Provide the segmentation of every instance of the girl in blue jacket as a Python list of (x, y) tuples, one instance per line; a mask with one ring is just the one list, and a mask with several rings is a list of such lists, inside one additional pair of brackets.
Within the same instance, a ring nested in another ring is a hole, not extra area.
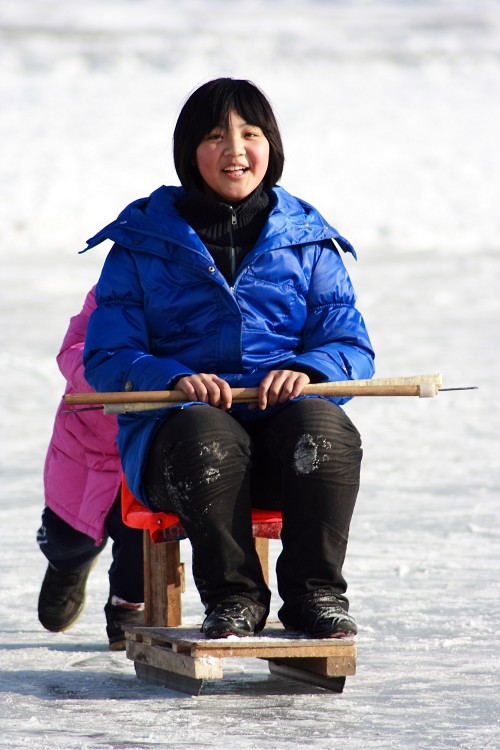
[[(283, 602), (278, 614), (285, 627), (315, 637), (338, 637), (356, 634), (356, 623), (349, 613), (342, 570), (357, 491), (362, 453), (360, 435), (340, 406), (347, 399), (301, 396), (304, 386), (311, 382), (368, 378), (373, 374), (373, 350), (340, 254), (354, 249), (314, 208), (276, 185), (282, 174), (284, 155), (278, 124), (266, 96), (250, 81), (222, 78), (205, 83), (191, 94), (181, 110), (173, 135), (174, 162), (182, 187), (160, 187), (147, 198), (135, 201), (88, 243), (90, 248), (107, 238), (113, 242), (96, 289), (97, 308), (90, 319), (85, 348), (86, 378), (97, 391), (118, 391), (175, 389), (185, 394), (185, 402), (171, 408), (119, 416), (118, 446), (129, 488), (149, 508), (177, 513), (193, 545), (193, 575), (206, 613), (202, 630), (207, 638), (255, 634), (265, 626), (271, 597), (252, 541), (251, 507), (283, 510), (282, 551), (277, 562), (278, 590)], [(231, 387), (258, 386), (258, 407), (231, 403)]]

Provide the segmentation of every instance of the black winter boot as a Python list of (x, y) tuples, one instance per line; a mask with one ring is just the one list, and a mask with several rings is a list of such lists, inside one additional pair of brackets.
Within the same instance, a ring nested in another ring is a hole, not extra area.
[(206, 638), (225, 638), (232, 635), (239, 636), (252, 636), (264, 627), (267, 617), (267, 612), (266, 608), (244, 597), (233, 596), (216, 604), (209, 612), (203, 623), (201, 630)]
[(327, 589), (320, 589), (299, 597), (290, 603), (284, 604), (277, 614), (287, 630), (288, 629), (303, 633), (313, 638), (334, 638), (351, 637), (357, 634), (357, 627), (354, 618), (347, 613), (348, 603), (345, 597), (337, 595)]
[(126, 646), (125, 634), (123, 629), (126, 625), (137, 626), (144, 624), (144, 607), (141, 605), (134, 605), (122, 606), (119, 604), (112, 604), (111, 595), (104, 608), (106, 619), (106, 629), (109, 641), (109, 650), (114, 651), (120, 651), (125, 650)]
[(87, 580), (95, 561), (93, 560), (78, 572), (68, 573), (61, 573), (49, 564), (40, 591), (38, 603), (38, 619), (45, 629), (54, 632), (58, 632), (66, 630), (74, 624), (82, 612), (85, 604), (85, 592)]

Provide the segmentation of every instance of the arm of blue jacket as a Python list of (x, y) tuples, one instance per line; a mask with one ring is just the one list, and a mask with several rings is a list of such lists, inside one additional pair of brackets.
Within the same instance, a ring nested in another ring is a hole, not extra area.
[(141, 391), (167, 389), (172, 381), (182, 375), (191, 374), (192, 370), (174, 359), (156, 357), (148, 352), (149, 340), (143, 305), (143, 294), (133, 258), (129, 252), (115, 245), (110, 252), (104, 264), (101, 276), (96, 288), (97, 307), (90, 318), (84, 350), (85, 377), (95, 390), (100, 392), (132, 390)]
[(325, 381), (329, 381), (371, 378), (374, 372), (374, 354), (370, 340), (362, 315), (356, 307), (356, 296), (348, 274), (338, 252), (325, 247), (320, 254), (311, 277), (308, 294), (308, 319), (303, 335), (303, 350), (293, 361), (294, 369), (303, 366), (317, 371)]

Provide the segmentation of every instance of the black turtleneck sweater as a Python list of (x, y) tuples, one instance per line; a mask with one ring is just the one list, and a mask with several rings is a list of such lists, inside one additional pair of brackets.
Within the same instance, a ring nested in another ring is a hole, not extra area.
[(233, 205), (215, 199), (197, 190), (192, 191), (176, 203), (176, 207), (181, 217), (194, 229), (213, 257), (216, 265), (229, 284), (233, 283), (236, 272), (244, 257), (255, 245), (269, 215), (272, 205), (270, 196), (261, 185), (244, 200)]

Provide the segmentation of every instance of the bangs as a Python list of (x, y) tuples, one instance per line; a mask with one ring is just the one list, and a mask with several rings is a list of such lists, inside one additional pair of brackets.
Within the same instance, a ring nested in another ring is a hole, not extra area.
[(219, 90), (209, 102), (208, 112), (205, 112), (204, 124), (208, 129), (203, 133), (203, 137), (213, 129), (219, 127), (227, 129), (229, 125), (229, 119), (232, 112), (236, 112), (247, 124), (260, 127), (265, 134), (270, 130), (270, 122), (274, 117), (269, 107), (266, 108), (265, 103), (253, 85), (243, 83), (229, 88), (224, 91)]

